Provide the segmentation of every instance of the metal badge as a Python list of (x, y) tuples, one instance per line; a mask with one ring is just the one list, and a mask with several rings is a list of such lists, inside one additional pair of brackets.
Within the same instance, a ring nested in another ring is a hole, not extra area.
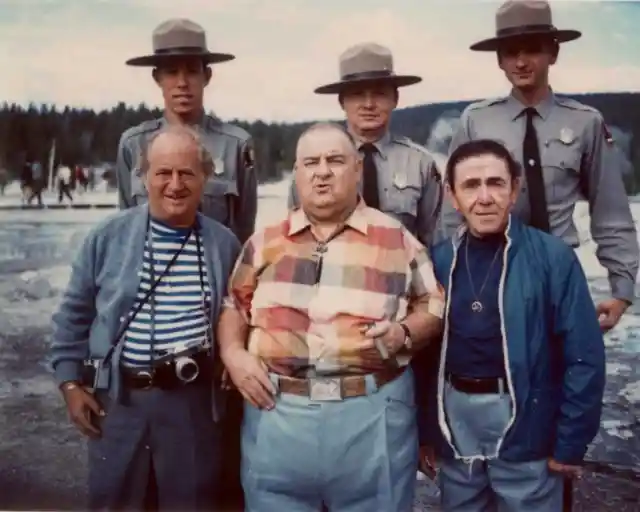
[(215, 158), (214, 161), (214, 173), (216, 176), (220, 176), (224, 174), (224, 162), (219, 158)]
[(309, 398), (314, 401), (340, 401), (343, 399), (341, 382), (340, 378), (323, 378), (317, 377), (310, 379), (309, 383), (310, 387), (309, 394)]
[(405, 173), (395, 172), (393, 178), (393, 184), (396, 188), (401, 189), (401, 190), (406, 188), (408, 184), (407, 177)]
[(569, 128), (565, 127), (561, 129), (559, 138), (561, 142), (565, 144), (569, 144), (573, 142), (575, 139), (575, 135), (573, 131)]

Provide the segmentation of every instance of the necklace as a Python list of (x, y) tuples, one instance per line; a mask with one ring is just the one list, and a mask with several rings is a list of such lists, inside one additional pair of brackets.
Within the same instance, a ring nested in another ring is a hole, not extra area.
[(490, 274), (490, 272), (496, 260), (498, 255), (501, 251), (502, 245), (499, 246), (495, 253), (488, 269), (483, 283), (478, 294), (475, 293), (473, 279), (469, 268), (468, 245), (469, 235), (466, 236), (465, 243), (465, 252), (466, 268), (472, 293), (475, 298), (471, 305), (471, 310), (475, 313), (479, 313), (483, 311), (484, 307), (479, 298), (483, 291), (488, 281)]

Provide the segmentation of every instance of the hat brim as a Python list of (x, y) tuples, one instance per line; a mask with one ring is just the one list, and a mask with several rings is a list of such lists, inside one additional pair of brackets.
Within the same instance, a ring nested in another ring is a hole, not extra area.
[(201, 59), (207, 64), (227, 62), (235, 59), (235, 55), (223, 53), (199, 52), (181, 52), (179, 53), (153, 54), (131, 58), (126, 61), (126, 65), (140, 67), (154, 67), (160, 64), (174, 59), (195, 58)]
[(317, 94), (338, 94), (346, 88), (355, 84), (360, 85), (385, 82), (386, 83), (390, 83), (397, 87), (403, 87), (416, 84), (422, 81), (422, 78), (414, 75), (392, 75), (394, 76), (380, 77), (370, 77), (356, 78), (332, 83), (318, 87), (313, 91)]
[(470, 49), (474, 51), (495, 51), (499, 49), (500, 44), (507, 40), (515, 39), (524, 37), (549, 35), (554, 37), (559, 43), (563, 43), (575, 40), (581, 37), (581, 32), (576, 30), (566, 29), (568, 30), (559, 30), (541, 29), (539, 30), (529, 30), (498, 37), (489, 38), (476, 43), (470, 46)]

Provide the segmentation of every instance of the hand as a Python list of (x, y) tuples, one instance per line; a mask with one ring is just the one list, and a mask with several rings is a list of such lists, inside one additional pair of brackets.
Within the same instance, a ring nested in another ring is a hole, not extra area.
[(572, 478), (581, 478), (583, 471), (583, 467), (574, 465), (569, 465), (558, 462), (551, 458), (548, 462), (548, 466), (549, 470), (555, 473)]
[(66, 386), (63, 386), (62, 390), (64, 399), (66, 403), (69, 416), (72, 422), (83, 435), (93, 438), (98, 438), (101, 434), (100, 429), (92, 424), (91, 419), (91, 413), (102, 417), (106, 414), (93, 396), (82, 387), (74, 383), (70, 383)]
[(625, 300), (613, 298), (599, 303), (596, 309), (600, 325), (604, 332), (608, 331), (616, 325), (630, 304)]
[(360, 330), (366, 337), (372, 340), (383, 359), (388, 359), (388, 357), (395, 354), (404, 346), (405, 340), (405, 332), (399, 323), (385, 320), (364, 327)]
[(432, 447), (428, 446), (420, 446), (419, 451), (419, 470), (424, 474), (432, 480), (434, 480), (436, 476), (436, 460), (435, 453)]
[(234, 348), (221, 355), (229, 376), (244, 398), (252, 405), (257, 408), (261, 408), (272, 409), (275, 405), (274, 397), (276, 393), (275, 387), (271, 381), (268, 374), (268, 369), (264, 362), (243, 348)]

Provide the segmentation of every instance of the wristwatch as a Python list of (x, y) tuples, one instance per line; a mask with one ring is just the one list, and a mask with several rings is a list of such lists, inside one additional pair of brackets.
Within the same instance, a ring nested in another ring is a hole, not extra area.
[(59, 387), (59, 389), (63, 392), (74, 389), (78, 387), (79, 387), (79, 383), (76, 381), (64, 381)]
[(404, 323), (400, 322), (399, 324), (402, 329), (403, 329), (405, 335), (404, 346), (408, 349), (406, 350), (411, 350), (412, 348), (412, 343), (411, 334), (409, 328)]

